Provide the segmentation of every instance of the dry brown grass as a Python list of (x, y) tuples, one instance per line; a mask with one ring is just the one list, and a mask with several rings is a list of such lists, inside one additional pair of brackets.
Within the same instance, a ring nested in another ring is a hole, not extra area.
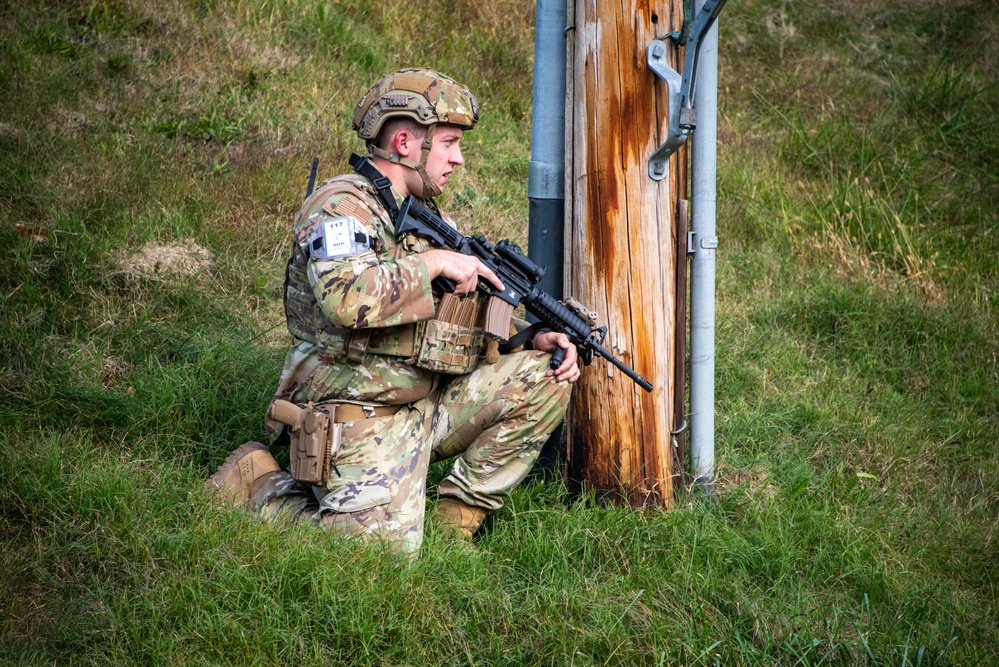
[(185, 239), (178, 243), (161, 244), (149, 243), (136, 252), (123, 255), (120, 259), (121, 269), (128, 275), (164, 280), (179, 277), (192, 277), (212, 267), (212, 257), (210, 251), (200, 245), (192, 239)]

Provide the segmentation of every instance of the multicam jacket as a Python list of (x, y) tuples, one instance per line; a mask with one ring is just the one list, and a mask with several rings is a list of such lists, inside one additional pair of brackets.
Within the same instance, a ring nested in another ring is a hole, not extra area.
[[(292, 342), (275, 397), (297, 403), (347, 402), (370, 405), (404, 405), (429, 395), (437, 381), (438, 373), (415, 359), (426, 332), (426, 322), (435, 316), (436, 303), (428, 267), (419, 254), (431, 247), (412, 234), (397, 242), (391, 218), (373, 185), (361, 175), (351, 174), (332, 179), (319, 186), (306, 201), (295, 219), (293, 253), (286, 270), (285, 309)], [(339, 216), (356, 219), (365, 249), (356, 254), (322, 261), (310, 254), (310, 245), (318, 224)], [(279, 436), (281, 426), (267, 419), (272, 438)], [(399, 205), (403, 200), (394, 187), (392, 193)], [(478, 349), (469, 350), (477, 357)]]

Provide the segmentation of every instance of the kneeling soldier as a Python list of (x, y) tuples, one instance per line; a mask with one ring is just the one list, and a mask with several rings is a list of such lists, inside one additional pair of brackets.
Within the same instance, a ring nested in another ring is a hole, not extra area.
[[(354, 110), (353, 127), (367, 144), (368, 157), (351, 160), (356, 172), (325, 181), (307, 198), (295, 221), (295, 237), (286, 273), (285, 308), (292, 343), (267, 421), (272, 443), (291, 442), (292, 470), (282, 472), (264, 445), (249, 442), (233, 452), (210, 481), (223, 496), (266, 517), (307, 518), (340, 533), (380, 537), (413, 554), (423, 539), (427, 469), (432, 461), (456, 456), (450, 474), (439, 484), (438, 514), (468, 538), (528, 473), (547, 437), (564, 418), (572, 383), (579, 379), (576, 350), (563, 333), (538, 332), (524, 350), (498, 356), (482, 332), (485, 299), (475, 289), (481, 279), (503, 289), (498, 277), (475, 257), (436, 248), (411, 233), (396, 239), (393, 216), (405, 197), (412, 194), (432, 208), (455, 167), (462, 165), (461, 138), (478, 120), (478, 102), (466, 87), (430, 69), (407, 69), (385, 76), (370, 89)], [(552, 371), (548, 362), (556, 346), (566, 350), (565, 362)], [(442, 293), (431, 284), (440, 276), (456, 283), (454, 293)]]

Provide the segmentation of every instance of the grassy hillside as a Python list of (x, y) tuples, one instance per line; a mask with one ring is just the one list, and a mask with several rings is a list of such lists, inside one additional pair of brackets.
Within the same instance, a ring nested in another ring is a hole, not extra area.
[(398, 67), (426, 63), (470, 84), (483, 103), (483, 122), (468, 138), (467, 163), (444, 201), (468, 230), (526, 239), (533, 7), (516, 2), (236, 0), (0, 0), (0, 242), (6, 250), (0, 282), (0, 664), (620, 665), (729, 664), (998, 665), (999, 389), (999, 133), (999, 22), (989, 1), (731, 2), (722, 13), (717, 360), (718, 504), (682, 503), (670, 513), (597, 506), (553, 488), (521, 488), (474, 545), (457, 544), (431, 526), (421, 559), (414, 564), (304, 526), (273, 526), (216, 506), (201, 483), (236, 444), (263, 437), (262, 421), (287, 345), (280, 299), (288, 227), (304, 193), (311, 155), (320, 155), (323, 176), (340, 172), (357, 144), (349, 129), (353, 104), (377, 75)]

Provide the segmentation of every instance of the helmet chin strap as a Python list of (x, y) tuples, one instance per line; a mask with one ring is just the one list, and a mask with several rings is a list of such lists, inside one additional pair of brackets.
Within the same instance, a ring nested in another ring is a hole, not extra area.
[(430, 153), (433, 138), (437, 124), (435, 123), (428, 126), (425, 138), (421, 146), (421, 154), (419, 162), (381, 148), (370, 143), (368, 147), (370, 154), (374, 155), (417, 171), (422, 181), (422, 192), (412, 192), (417, 196), (425, 199), (436, 197), (442, 193), (441, 187), (432, 180), (426, 170), (426, 166)]

